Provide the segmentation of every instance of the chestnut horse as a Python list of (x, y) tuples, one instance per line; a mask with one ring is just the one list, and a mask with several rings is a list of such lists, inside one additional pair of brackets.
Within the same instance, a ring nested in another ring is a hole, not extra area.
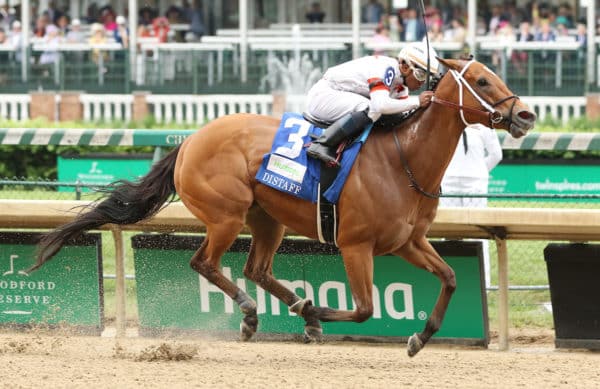
[(456, 284), (454, 272), (428, 242), (426, 235), (435, 217), (441, 180), (465, 125), (477, 122), (507, 130), (515, 137), (522, 137), (533, 127), (536, 117), (491, 70), (475, 60), (441, 60), (448, 70), (438, 83), (432, 104), (391, 128), (376, 128), (371, 134), (354, 164), (338, 202), (339, 230), (337, 241), (344, 263), (356, 308), (351, 311), (316, 306), (289, 290), (273, 276), (272, 267), (275, 252), (282, 241), (286, 227), (309, 238), (317, 239), (316, 204), (281, 193), (256, 181), (255, 177), (264, 154), (269, 152), (279, 121), (275, 118), (251, 114), (235, 114), (216, 119), (186, 139), (183, 143), (155, 165), (147, 175), (136, 182), (117, 182), (105, 199), (94, 205), (70, 222), (46, 234), (40, 243), (36, 268), (51, 258), (69, 238), (107, 223), (130, 224), (150, 217), (177, 194), (185, 205), (206, 227), (206, 237), (191, 260), (191, 267), (221, 289), (237, 303), (244, 315), (241, 325), (241, 338), (247, 341), (258, 328), (257, 306), (254, 300), (220, 272), (220, 260), (246, 224), (251, 232), (252, 241), (244, 271), (245, 276), (282, 301), (305, 320), (305, 340), (318, 340), (322, 334), (321, 321), (343, 321), (364, 322), (373, 314), (373, 276), (374, 256), (392, 253), (436, 275), (441, 280), (441, 292), (422, 332), (413, 334), (408, 341), (408, 354), (413, 357), (440, 327)]

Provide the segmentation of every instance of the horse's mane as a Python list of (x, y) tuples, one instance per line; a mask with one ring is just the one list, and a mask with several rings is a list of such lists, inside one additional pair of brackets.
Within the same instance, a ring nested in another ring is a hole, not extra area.
[(373, 130), (386, 130), (395, 129), (402, 126), (406, 123), (418, 113), (424, 110), (420, 108), (418, 108), (407, 112), (399, 114), (382, 115), (378, 121), (373, 125)]

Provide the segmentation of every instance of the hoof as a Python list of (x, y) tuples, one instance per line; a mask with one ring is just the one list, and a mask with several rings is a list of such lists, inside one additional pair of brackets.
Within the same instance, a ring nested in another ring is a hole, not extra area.
[(307, 343), (317, 343), (322, 341), (323, 336), (323, 332), (321, 327), (319, 326), (311, 326), (307, 325), (306, 327), (305, 325), (304, 336), (304, 342)]
[(242, 341), (246, 341), (250, 340), (255, 333), (256, 333), (258, 324), (258, 320), (256, 316), (247, 316), (240, 322), (240, 338)]
[(411, 357), (415, 356), (423, 347), (423, 343), (420, 339), (417, 333), (415, 333), (409, 338), (408, 342), (407, 347), (408, 356)]

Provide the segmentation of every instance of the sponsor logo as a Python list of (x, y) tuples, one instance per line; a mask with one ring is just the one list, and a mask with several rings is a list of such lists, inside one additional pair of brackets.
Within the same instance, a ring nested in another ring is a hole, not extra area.
[[(379, 286), (373, 285), (374, 319), (382, 319), (384, 314), (389, 318), (397, 320), (415, 320), (415, 312), (412, 285), (405, 283), (389, 283), (381, 292)], [(296, 280), (292, 281), (278, 279), (284, 286), (311, 300), (318, 306), (344, 310), (355, 309), (355, 302), (351, 301), (352, 308), (348, 306), (349, 288), (345, 283), (334, 281), (326, 281), (319, 285), (314, 285), (306, 280)], [(234, 301), (218, 288), (199, 274), (200, 311), (205, 313), (214, 312), (224, 312), (228, 314), (234, 314)], [(279, 316), (283, 314), (281, 310), (282, 303), (275, 297), (268, 294), (262, 288), (257, 287), (256, 296), (252, 296), (257, 303), (257, 314), (264, 314), (268, 313), (274, 316)], [(246, 291), (246, 279), (239, 278), (234, 281), (239, 288)], [(232, 280), (232, 272), (230, 267), (225, 266), (222, 270), (225, 277)], [(427, 320), (427, 314), (421, 310), (416, 317), (420, 320)], [(225, 299), (214, 299), (211, 303), (210, 294), (221, 294)], [(296, 316), (296, 314), (285, 309), (289, 316)], [(271, 300), (267, 305), (268, 295)], [(269, 305), (271, 312), (266, 312)]]

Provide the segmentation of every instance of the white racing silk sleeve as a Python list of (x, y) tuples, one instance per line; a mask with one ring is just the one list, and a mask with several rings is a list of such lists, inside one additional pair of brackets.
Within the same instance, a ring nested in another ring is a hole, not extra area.
[(373, 90), (370, 94), (370, 111), (381, 114), (395, 114), (418, 108), (419, 104), (415, 104), (414, 100), (410, 99), (397, 99), (391, 98), (389, 90)]

